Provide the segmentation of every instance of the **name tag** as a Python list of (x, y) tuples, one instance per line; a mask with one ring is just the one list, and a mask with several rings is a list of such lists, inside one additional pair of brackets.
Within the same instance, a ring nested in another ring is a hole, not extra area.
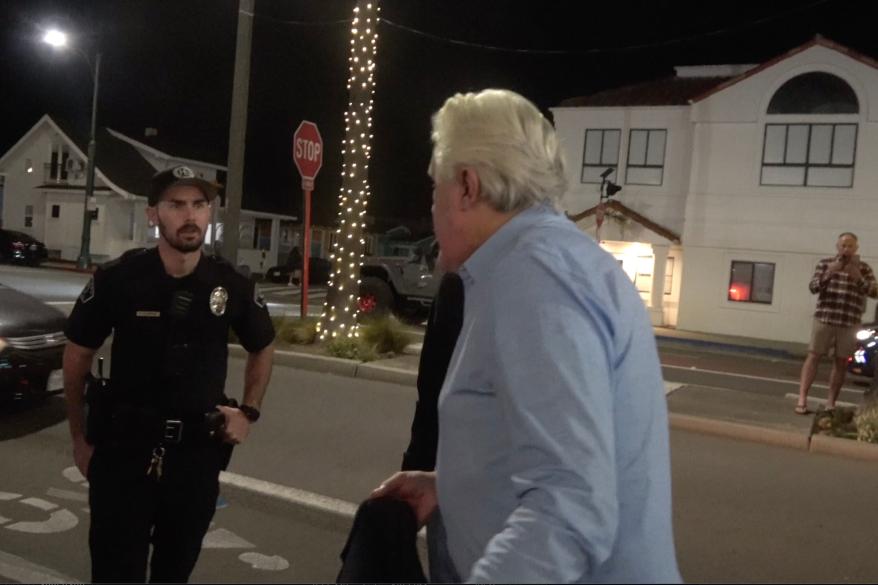
[(139, 317), (156, 318), (161, 316), (161, 311), (137, 311), (135, 316)]

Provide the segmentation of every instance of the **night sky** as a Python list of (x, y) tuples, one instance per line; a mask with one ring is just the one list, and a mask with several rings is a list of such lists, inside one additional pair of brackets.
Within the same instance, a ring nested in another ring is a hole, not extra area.
[[(599, 2), (549, 0), (510, 2), (495, 0), (383, 0), (379, 33), (371, 175), (372, 194), (369, 215), (379, 219), (375, 226), (408, 223), (418, 231), (429, 228), (430, 185), (425, 172), (430, 154), (429, 117), (452, 93), (494, 87), (512, 88), (533, 100), (546, 113), (563, 99), (611, 87), (671, 75), (673, 65), (762, 62), (805, 42), (817, 33), (878, 59), (878, 2), (843, 0), (764, 2), (677, 2), (666, 0)], [(0, 152), (4, 152), (47, 111), (87, 129), (92, 86), (87, 65), (74, 53), (59, 54), (39, 42), (41, 27), (53, 25), (78, 33), (74, 41), (91, 54), (98, 46), (103, 53), (98, 123), (140, 139), (146, 127), (156, 127), (167, 151), (224, 164), (227, 152), (238, 0), (0, 0), (4, 23), (0, 37)], [(245, 176), (245, 208), (300, 215), (300, 182), (290, 155), (291, 135), (302, 118), (317, 122), (325, 143), (324, 164), (314, 190), (316, 224), (334, 220), (340, 177), (349, 36), (352, 0), (256, 0)]]

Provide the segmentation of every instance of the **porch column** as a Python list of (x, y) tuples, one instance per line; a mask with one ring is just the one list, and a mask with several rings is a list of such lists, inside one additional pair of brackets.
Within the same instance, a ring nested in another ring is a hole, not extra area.
[(660, 326), (664, 325), (663, 305), (664, 295), (664, 285), (667, 261), (670, 245), (653, 245), (652, 247), (654, 258), (654, 263), (652, 279), (651, 295), (649, 311), (652, 325), (656, 326)]

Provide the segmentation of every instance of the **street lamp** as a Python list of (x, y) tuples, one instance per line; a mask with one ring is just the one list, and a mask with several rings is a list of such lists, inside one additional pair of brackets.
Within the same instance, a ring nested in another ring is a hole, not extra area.
[[(92, 216), (88, 206), (94, 192), (95, 156), (96, 143), (95, 139), (96, 129), (97, 101), (98, 96), (101, 53), (96, 51), (93, 65), (85, 53), (74, 46), (73, 48), (88, 64), (93, 81), (93, 92), (91, 118), (90, 137), (88, 146), (86, 180), (83, 219), (83, 224), (80, 255), (77, 259), (77, 268), (86, 269), (90, 264), (90, 241)], [(56, 29), (50, 29), (43, 35), (43, 41), (57, 49), (63, 49), (67, 47), (67, 35), (63, 32)]]

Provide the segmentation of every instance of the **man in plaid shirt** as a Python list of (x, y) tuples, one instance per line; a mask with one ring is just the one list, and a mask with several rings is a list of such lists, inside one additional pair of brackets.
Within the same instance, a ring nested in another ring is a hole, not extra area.
[(820, 260), (809, 286), (811, 293), (819, 295), (813, 323), (808, 355), (802, 368), (799, 397), (795, 412), (799, 414), (808, 414), (807, 399), (809, 390), (815, 378), (821, 356), (832, 351), (833, 361), (829, 392), (826, 403), (826, 410), (833, 409), (846, 375), (847, 358), (856, 350), (856, 336), (866, 304), (866, 296), (878, 299), (878, 285), (871, 267), (859, 259), (857, 235), (846, 231), (840, 235), (836, 245), (838, 256)]

